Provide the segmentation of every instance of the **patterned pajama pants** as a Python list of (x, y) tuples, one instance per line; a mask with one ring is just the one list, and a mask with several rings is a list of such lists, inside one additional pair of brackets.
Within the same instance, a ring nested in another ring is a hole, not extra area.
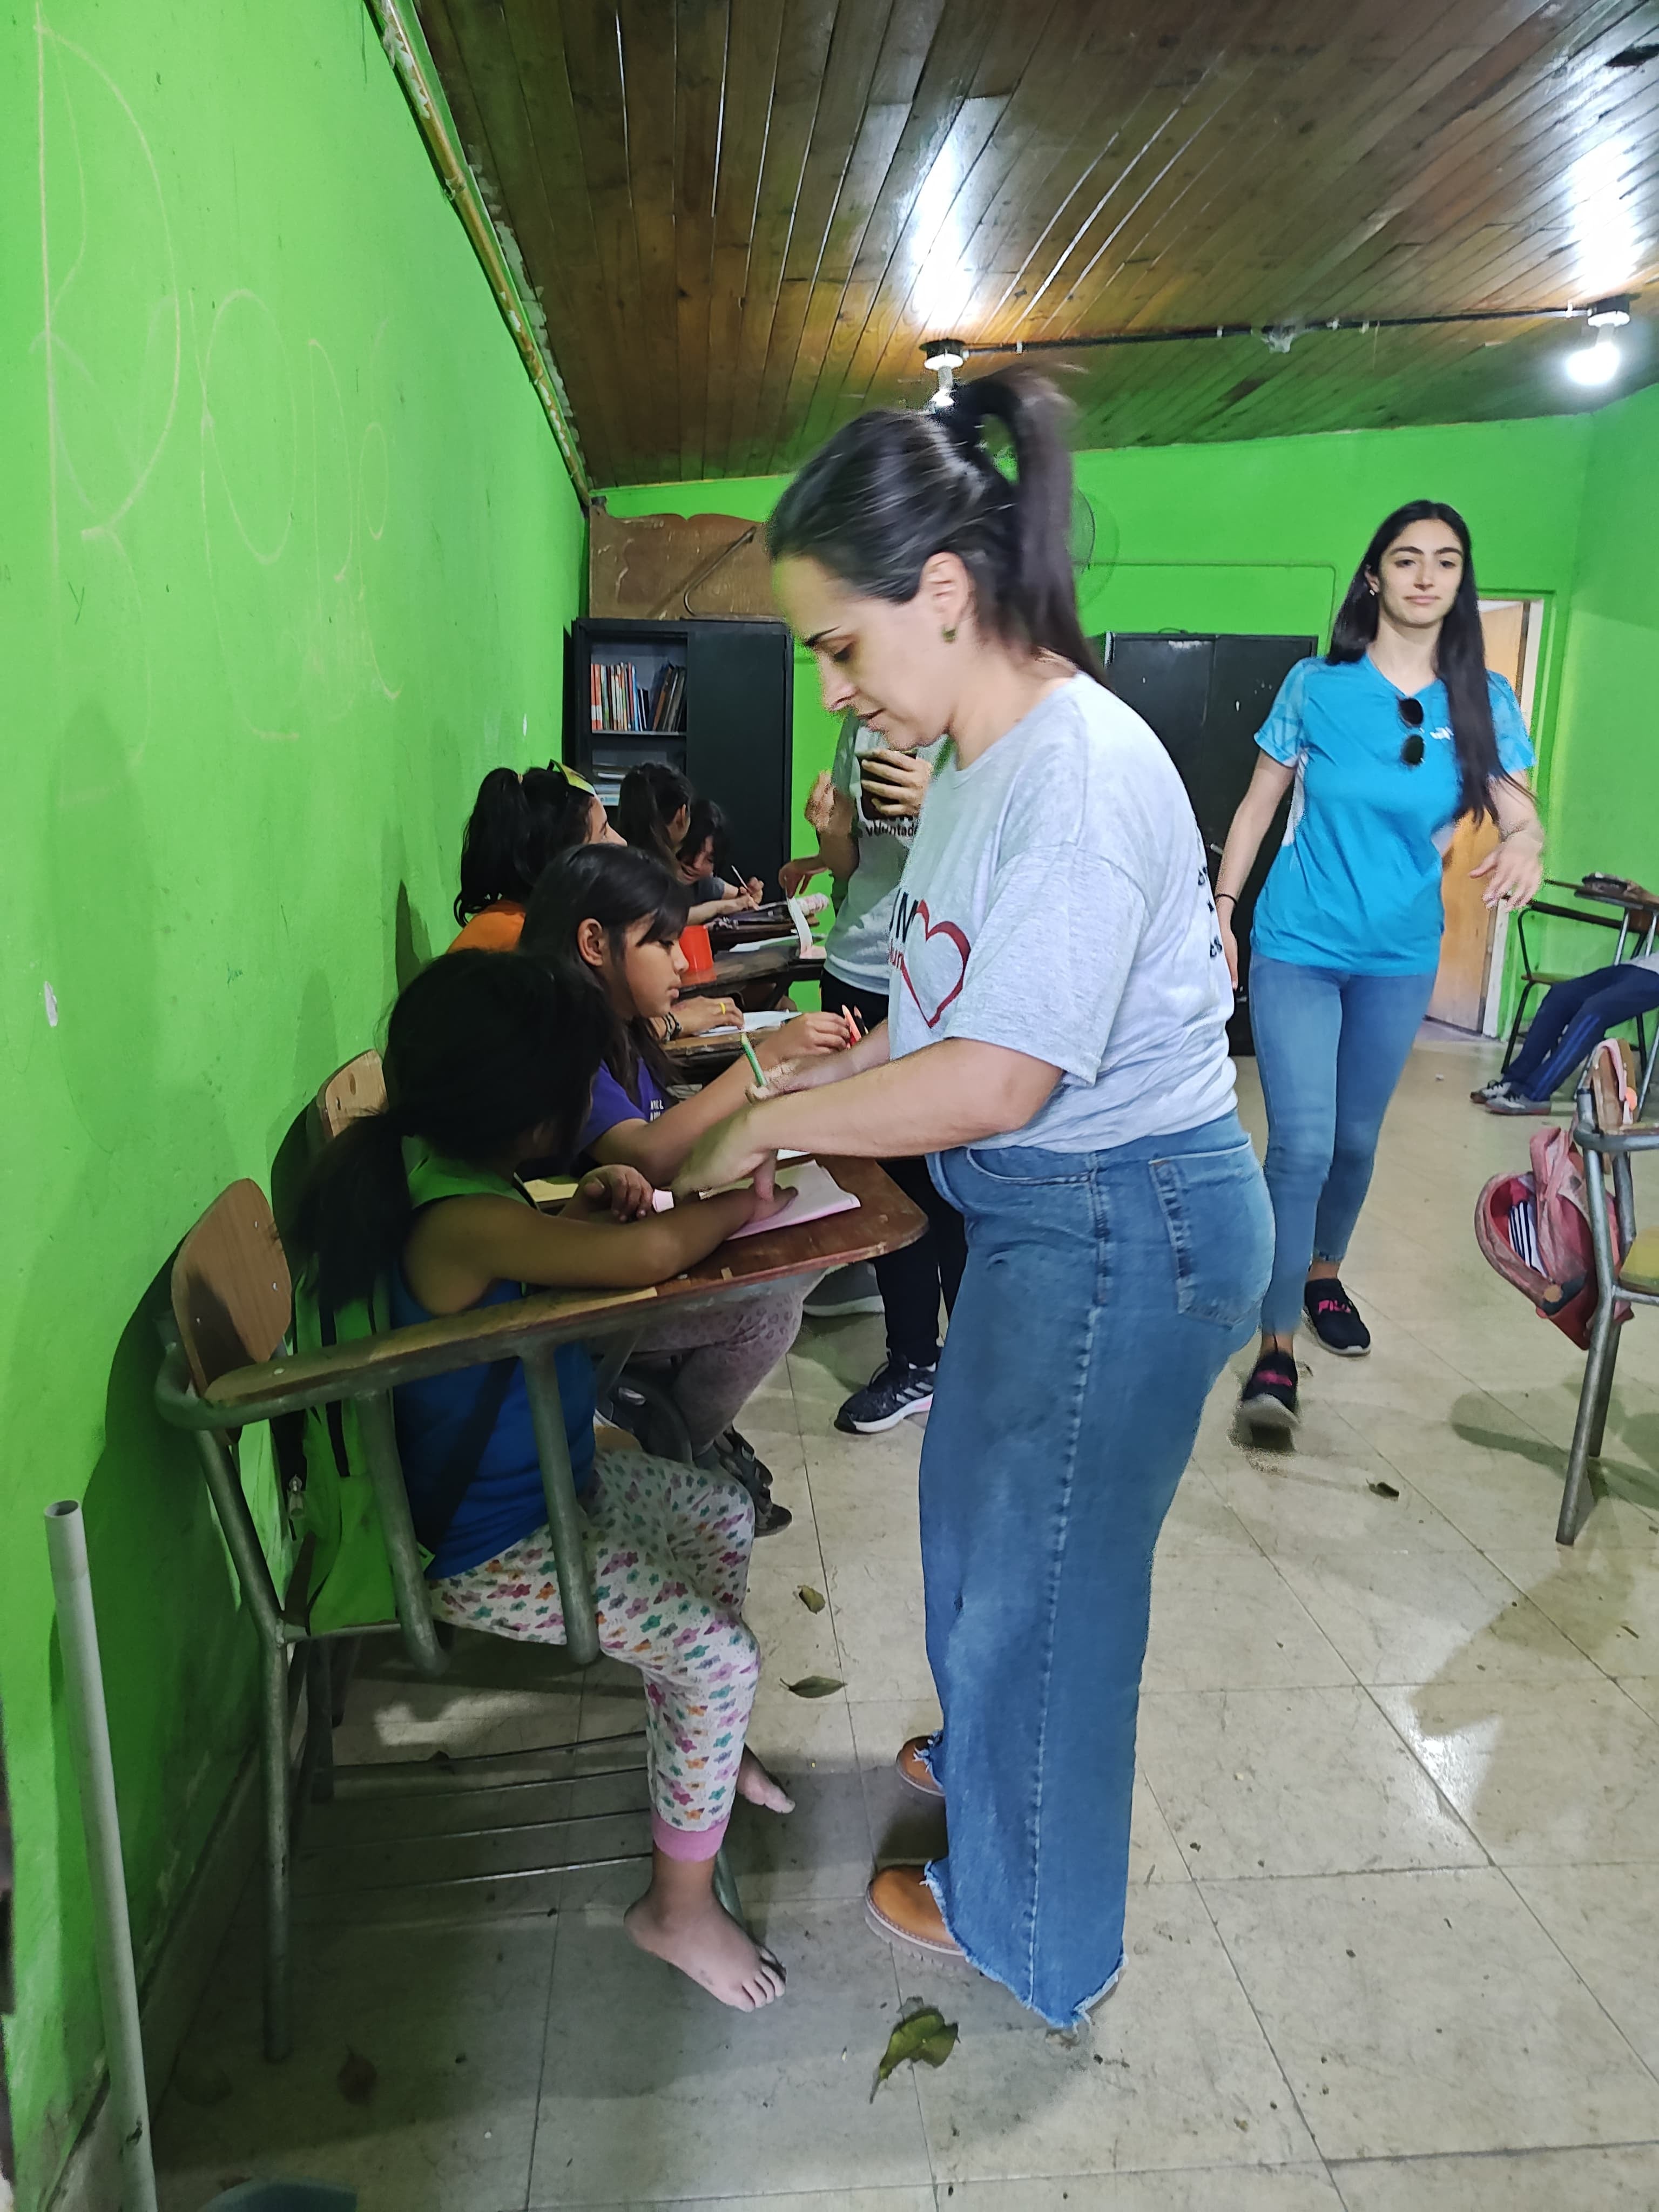
[[(653, 1844), (671, 1857), (712, 1859), (725, 1833), (759, 1672), (759, 1649), (741, 1617), (753, 1532), (753, 1508), (744, 1491), (720, 1475), (632, 1452), (603, 1454), (582, 1502), (587, 1522), (584, 1548), (596, 1599), (601, 1650), (641, 1670), (647, 1695), (647, 1743)], [(550, 1532), (544, 1524), (493, 1559), (430, 1585), (433, 1613), (459, 1626), (538, 1642), (562, 1643), (564, 1626)]]

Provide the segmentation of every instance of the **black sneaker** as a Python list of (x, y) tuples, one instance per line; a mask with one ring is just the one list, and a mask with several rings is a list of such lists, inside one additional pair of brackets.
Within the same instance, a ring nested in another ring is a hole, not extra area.
[(1341, 1357), (1358, 1357), (1368, 1353), (1371, 1346), (1370, 1333), (1337, 1279), (1310, 1279), (1304, 1286), (1304, 1311), (1316, 1336), (1327, 1349)]
[(1274, 1351), (1260, 1356), (1245, 1385), (1238, 1407), (1240, 1421), (1253, 1431), (1283, 1434), (1296, 1427), (1299, 1422), (1297, 1370), (1293, 1354)]
[(1513, 1086), (1507, 1077), (1498, 1075), (1469, 1093), (1472, 1103), (1486, 1106), (1494, 1100), (1513, 1095)]
[(756, 1538), (782, 1532), (793, 1523), (793, 1515), (790, 1510), (774, 1501), (771, 1493), (772, 1473), (758, 1458), (752, 1446), (734, 1429), (729, 1429), (715, 1441), (714, 1449), (726, 1471), (749, 1493), (754, 1506)]
[(843, 1433), (872, 1434), (890, 1430), (911, 1415), (927, 1412), (933, 1401), (936, 1366), (915, 1366), (903, 1361), (890, 1359), (864, 1388), (852, 1395), (842, 1405), (835, 1419), (835, 1427)]

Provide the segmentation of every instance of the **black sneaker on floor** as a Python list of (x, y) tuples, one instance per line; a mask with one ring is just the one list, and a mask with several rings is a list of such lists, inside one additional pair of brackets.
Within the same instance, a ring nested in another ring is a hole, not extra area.
[(758, 1458), (750, 1444), (734, 1429), (728, 1429), (715, 1443), (714, 1449), (724, 1468), (750, 1495), (755, 1509), (755, 1533), (757, 1539), (783, 1531), (792, 1524), (793, 1515), (790, 1510), (774, 1501), (771, 1493), (772, 1473)]
[(1296, 1427), (1299, 1422), (1297, 1370), (1293, 1354), (1271, 1351), (1260, 1357), (1244, 1386), (1238, 1409), (1240, 1420), (1252, 1431), (1283, 1434)]
[(842, 1433), (874, 1434), (891, 1429), (910, 1415), (927, 1412), (933, 1404), (936, 1371), (934, 1365), (915, 1366), (902, 1361), (890, 1359), (864, 1388), (852, 1395), (842, 1405), (835, 1419), (835, 1427)]
[(1496, 1099), (1513, 1095), (1512, 1086), (1506, 1076), (1497, 1076), (1469, 1093), (1471, 1103), (1486, 1105)]
[(1338, 1356), (1356, 1357), (1368, 1353), (1371, 1347), (1370, 1333), (1337, 1279), (1310, 1279), (1304, 1286), (1304, 1310), (1312, 1330), (1323, 1346)]

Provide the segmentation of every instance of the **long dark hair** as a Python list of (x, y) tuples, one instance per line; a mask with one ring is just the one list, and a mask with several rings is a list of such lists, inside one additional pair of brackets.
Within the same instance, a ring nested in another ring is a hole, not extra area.
[(628, 771), (621, 784), (616, 811), (616, 828), (629, 845), (662, 860), (672, 867), (678, 864), (677, 848), (669, 834), (669, 824), (682, 809), (690, 810), (696, 796), (686, 779), (665, 763), (647, 762)]
[(710, 873), (723, 880), (730, 863), (730, 822), (725, 812), (714, 800), (700, 797), (691, 804), (688, 830), (678, 848), (678, 861), (685, 864), (699, 854), (706, 844), (712, 846)]
[(592, 805), (592, 792), (570, 781), (556, 767), (530, 769), (522, 776), (507, 767), (493, 769), (484, 777), (464, 834), (460, 863), (460, 888), (453, 906), (457, 925), (464, 925), (471, 915), (502, 900), (526, 902), (539, 874), (559, 852), (586, 842)]
[(1449, 504), (1420, 499), (1403, 504), (1386, 517), (1373, 535), (1336, 616), (1327, 660), (1333, 665), (1360, 660), (1376, 637), (1380, 616), (1380, 564), (1389, 546), (1415, 523), (1434, 519), (1453, 530), (1462, 550), (1462, 570), (1455, 598), (1443, 623), (1436, 646), (1436, 672), (1446, 688), (1460, 780), (1459, 816), (1498, 820), (1490, 790), (1494, 780), (1510, 781), (1500, 763), (1494, 729), (1470, 533), (1462, 515)]
[(678, 1079), (647, 1019), (624, 1020), (614, 1010), (604, 979), (581, 956), (575, 939), (582, 921), (595, 920), (604, 930), (614, 964), (621, 968), (629, 927), (648, 920), (646, 941), (670, 945), (684, 932), (690, 903), (690, 888), (662, 861), (631, 846), (593, 845), (565, 854), (544, 873), (531, 898), (520, 940), (522, 952), (544, 963), (572, 998), (580, 994), (602, 1012), (607, 1029), (602, 1059), (630, 1096), (641, 1060), (664, 1088)]
[(415, 1217), (401, 1148), (404, 1137), (422, 1138), (437, 1152), (477, 1166), (495, 1162), (545, 1122), (553, 1124), (559, 1156), (572, 1152), (586, 1115), (610, 1029), (586, 993), (575, 993), (541, 964), (519, 953), (464, 950), (438, 958), (410, 981), (392, 1009), (384, 1060), (388, 1103), (383, 1112), (355, 1121), (321, 1150), (305, 1178), (294, 1212), (294, 1241), (306, 1257), (305, 1279), (321, 1301), (334, 1308), (368, 1294), (401, 1253)]
[[(1015, 647), (1054, 653), (1103, 684), (1104, 674), (1079, 623), (1070, 550), (1073, 472), (1064, 429), (1071, 410), (1052, 382), (1030, 369), (1017, 368), (956, 385), (951, 406), (935, 411), (872, 410), (844, 427), (801, 469), (783, 494), (767, 526), (770, 557), (811, 557), (858, 593), (902, 604), (915, 598), (927, 560), (939, 550), (957, 554), (973, 579), (980, 627)], [(983, 443), (984, 425), (994, 419), (1006, 426), (1012, 445), (1015, 474), (1006, 476)]]

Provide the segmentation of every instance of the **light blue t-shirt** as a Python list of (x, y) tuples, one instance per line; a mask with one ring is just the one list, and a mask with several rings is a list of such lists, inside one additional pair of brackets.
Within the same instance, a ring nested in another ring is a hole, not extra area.
[[(1288, 827), (1255, 908), (1251, 943), (1256, 955), (1290, 963), (1375, 975), (1426, 974), (1437, 967), (1443, 929), (1442, 861), (1457, 817), (1460, 785), (1446, 688), (1438, 678), (1422, 690), (1424, 758), (1414, 767), (1401, 758), (1404, 742), (1413, 733), (1399, 715), (1400, 694), (1368, 657), (1336, 665), (1316, 656), (1292, 667), (1255, 742), (1271, 758), (1297, 771)], [(1501, 675), (1488, 674), (1499, 766), (1511, 775), (1532, 767), (1534, 755), (1515, 693)]]

